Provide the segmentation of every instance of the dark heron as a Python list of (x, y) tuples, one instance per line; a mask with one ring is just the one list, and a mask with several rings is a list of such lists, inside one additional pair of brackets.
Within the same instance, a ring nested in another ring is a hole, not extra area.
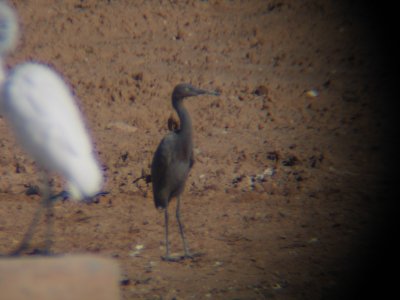
[[(187, 110), (183, 105), (183, 99), (187, 97), (196, 96), (204, 94), (215, 95), (220, 95), (216, 92), (211, 92), (196, 88), (189, 84), (179, 84), (174, 89), (172, 95), (172, 104), (177, 113), (180, 120), (180, 127), (166, 135), (160, 143), (154, 155), (151, 167), (151, 174), (154, 200), (157, 208), (164, 209), (165, 223), (166, 256), (162, 259), (170, 261), (175, 261), (184, 258), (192, 258), (185, 238), (183, 226), (180, 217), (180, 197), (184, 189), (184, 186), (190, 170), (194, 162), (193, 153), (192, 130), (191, 119)], [(173, 197), (177, 197), (176, 216), (184, 249), (184, 256), (179, 258), (173, 258), (170, 254), (168, 235), (168, 204)]]

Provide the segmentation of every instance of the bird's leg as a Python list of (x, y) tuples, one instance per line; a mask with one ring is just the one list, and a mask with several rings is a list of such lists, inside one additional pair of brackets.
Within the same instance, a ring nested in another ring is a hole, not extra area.
[(175, 261), (177, 260), (170, 256), (169, 240), (168, 225), (168, 208), (167, 206), (164, 210), (165, 222), (165, 240), (166, 250), (166, 254), (162, 259), (166, 261)]
[(50, 184), (48, 185), (47, 194), (48, 195), (44, 194), (44, 200), (45, 198), (44, 204), (46, 208), (46, 219), (47, 227), (45, 239), (45, 247), (44, 252), (45, 253), (42, 253), (47, 255), (51, 253), (50, 250), (52, 245), (53, 227), (54, 220), (53, 215), (54, 203), (51, 195), (51, 188)]
[(184, 250), (184, 258), (192, 258), (192, 255), (190, 254), (187, 242), (185, 238), (183, 225), (182, 224), (180, 218), (180, 196), (177, 196), (177, 200), (176, 215), (177, 220), (181, 237), (182, 239)]
[(11, 252), (10, 255), (14, 256), (15, 255), (20, 255), (23, 251), (27, 249), (29, 245), (29, 243), (33, 236), (34, 230), (36, 227), (41, 216), (44, 205), (44, 201), (42, 201), (42, 202), (36, 211), (30, 225), (23, 238), (18, 248)]
[[(44, 206), (45, 207), (49, 208), (49, 202), (51, 202), (50, 194), (50, 190), (48, 178), (49, 177), (45, 176), (45, 183), (43, 189), (42, 195), (42, 199), (40, 204), (34, 215), (34, 216), (18, 248), (11, 252), (10, 255), (15, 256), (15, 255), (19, 255), (28, 248), (30, 242), (33, 236), (35, 228), (36, 228), (42, 214)], [(48, 246), (47, 244), (46, 247)]]
[(46, 210), (45, 216), (46, 226), (45, 244), (44, 249), (40, 251), (41, 250), (38, 251), (40, 254), (49, 255), (52, 242), (52, 236), (53, 214), (53, 205), (52, 188), (51, 184), (50, 179), (47, 173), (45, 172), (43, 176), (44, 180), (44, 184), (42, 196), (43, 197), (42, 204), (42, 208), (43, 206)]
[(168, 229), (168, 208), (166, 207), (164, 212), (165, 220), (165, 236), (166, 252), (166, 256), (164, 257), (169, 258), (170, 256), (169, 242)]

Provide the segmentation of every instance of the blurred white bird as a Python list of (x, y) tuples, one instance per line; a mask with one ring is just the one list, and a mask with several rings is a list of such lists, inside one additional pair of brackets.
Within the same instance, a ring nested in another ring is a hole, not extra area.
[(89, 136), (84, 126), (80, 112), (68, 88), (59, 75), (46, 66), (35, 63), (25, 63), (16, 67), (7, 77), (3, 84), (2, 99), (2, 113), (8, 120), (15, 133), (18, 140), (24, 148), (41, 166), (47, 170), (56, 172), (62, 175), (68, 182), (68, 190), (73, 198), (78, 200), (96, 195), (100, 191), (102, 183), (102, 173), (95, 157)]
[[(82, 116), (68, 87), (57, 73), (45, 65), (29, 62), (16, 67), (7, 75), (1, 63), (0, 80), (0, 113), (6, 117), (18, 140), (26, 151), (45, 171), (58, 173), (67, 181), (69, 193), (72, 199), (79, 200), (86, 199), (94, 196), (101, 191), (103, 180), (102, 172), (95, 155), (89, 135), (84, 125)], [(14, 43), (12, 35), (16, 34), (17, 22), (13, 13), (4, 3), (0, 3), (0, 64), (4, 54), (10, 51)], [(35, 216), (30, 228), (17, 252), (24, 249), (31, 236), (40, 215), (41, 208)], [(43, 204), (50, 210), (52, 206), (50, 190), (43, 194)]]

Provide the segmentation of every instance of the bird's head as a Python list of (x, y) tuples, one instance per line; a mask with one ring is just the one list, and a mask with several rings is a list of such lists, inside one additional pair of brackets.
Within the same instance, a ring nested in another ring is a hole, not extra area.
[(18, 25), (16, 16), (13, 10), (6, 4), (0, 1), (0, 58), (9, 52), (14, 49), (17, 41), (18, 29)]
[(187, 83), (181, 83), (183, 84), (178, 84), (174, 89), (172, 95), (172, 99), (179, 100), (180, 100), (186, 97), (196, 96), (204, 94), (213, 95), (217, 95), (218, 97), (219, 93), (213, 91), (213, 92), (197, 88)]

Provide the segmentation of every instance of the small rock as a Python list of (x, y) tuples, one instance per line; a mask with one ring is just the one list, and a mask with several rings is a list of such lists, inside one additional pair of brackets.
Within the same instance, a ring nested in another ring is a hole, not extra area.
[(40, 195), (40, 188), (36, 185), (27, 185), (26, 188), (25, 195), (29, 196), (34, 195)]
[(130, 279), (126, 277), (127, 278), (124, 278), (120, 280), (120, 285), (123, 286), (128, 286), (131, 282), (131, 280)]
[(223, 263), (219, 261), (216, 261), (214, 264), (215, 267), (218, 267), (223, 265)]
[(308, 159), (308, 163), (311, 168), (315, 168), (316, 167), (318, 163), (322, 162), (323, 158), (324, 158), (322, 154), (321, 153), (318, 157), (314, 155), (310, 156)]
[(294, 166), (298, 161), (298, 159), (293, 155), (288, 156), (286, 159), (285, 158), (282, 162), (282, 165), (285, 166)]
[(137, 245), (136, 245), (134, 250), (129, 253), (130, 258), (131, 257), (134, 257), (140, 254), (144, 248), (144, 245), (140, 244), (139, 244)]
[(242, 181), (245, 176), (243, 175), (239, 175), (237, 176), (232, 179), (232, 183), (233, 185), (237, 185), (238, 183)]
[(137, 81), (142, 81), (144, 76), (143, 77), (143, 72), (139, 72), (137, 73), (132, 75), (132, 79), (136, 80)]
[(266, 96), (268, 95), (268, 91), (267, 87), (263, 86), (265, 85), (261, 85), (255, 89), (253, 93), (258, 96)]
[(277, 161), (279, 157), (278, 153), (275, 151), (271, 151), (273, 152), (268, 152), (267, 155), (267, 159), (274, 161)]
[(268, 168), (264, 170), (263, 174), (266, 176), (272, 176), (274, 175), (276, 171), (275, 168), (271, 167), (268, 167)]
[(307, 91), (306, 90), (306, 95), (309, 97), (314, 98), (318, 96), (319, 94), (319, 92), (315, 89), (311, 89)]

